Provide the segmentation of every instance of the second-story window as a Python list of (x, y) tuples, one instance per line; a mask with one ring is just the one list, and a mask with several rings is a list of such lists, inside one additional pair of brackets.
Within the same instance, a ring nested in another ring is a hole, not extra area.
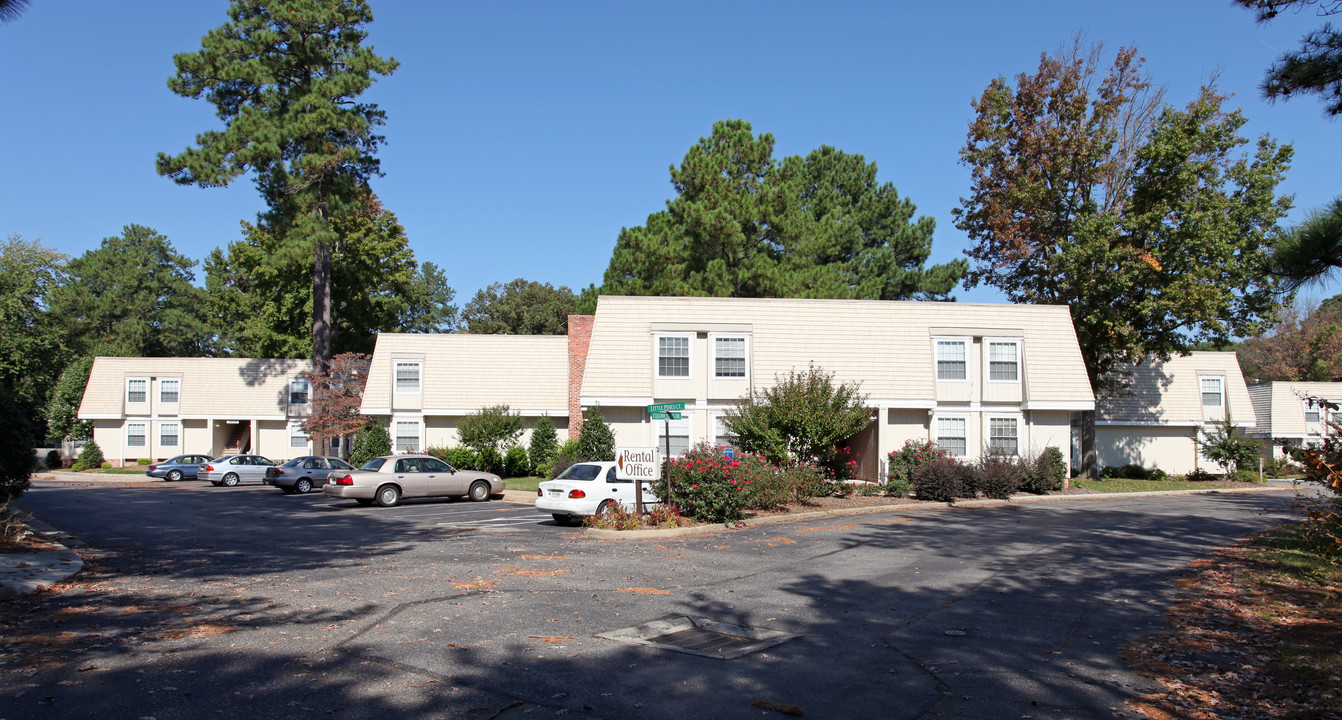
[(1019, 380), (1019, 346), (1013, 342), (989, 342), (989, 379), (993, 381), (1008, 381), (1013, 382)]
[(147, 403), (148, 382), (148, 378), (131, 378), (127, 380), (127, 392), (126, 401), (129, 403)]
[(1206, 408), (1219, 408), (1223, 406), (1223, 389), (1222, 378), (1217, 377), (1213, 378), (1203, 377), (1200, 381), (1201, 387), (1202, 405)]
[(746, 337), (715, 337), (714, 342), (714, 352), (715, 378), (746, 378)]
[(1304, 405), (1305, 423), (1321, 423), (1321, 408), (1316, 404), (1308, 400), (1304, 400)]
[(419, 393), (421, 389), (421, 361), (398, 361), (394, 362), (395, 382), (395, 392), (400, 393)]
[(966, 342), (960, 340), (936, 341), (937, 365), (937, 380), (967, 380)]
[(658, 338), (658, 361), (657, 376), (664, 378), (684, 378), (690, 376), (690, 338), (685, 336), (666, 336)]
[(175, 404), (179, 402), (180, 394), (180, 379), (163, 379), (159, 381), (160, 385), (160, 403), (167, 404)]
[(289, 394), (289, 405), (304, 405), (310, 403), (310, 385), (308, 380), (300, 378), (291, 380)]

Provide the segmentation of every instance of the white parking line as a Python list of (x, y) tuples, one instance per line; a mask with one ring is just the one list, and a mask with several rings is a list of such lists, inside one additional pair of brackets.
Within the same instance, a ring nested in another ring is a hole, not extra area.
[(542, 521), (539, 516), (496, 518), (492, 519), (475, 521), (461, 521), (439, 522), (434, 524), (441, 526), (449, 525), (482, 526), (496, 527), (520, 525), (532, 525)]

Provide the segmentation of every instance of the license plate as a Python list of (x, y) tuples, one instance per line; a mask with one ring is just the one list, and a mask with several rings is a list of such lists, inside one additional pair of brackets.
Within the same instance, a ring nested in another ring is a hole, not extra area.
[(551, 496), (563, 496), (564, 492), (561, 490), (556, 490), (552, 489), (548, 491)]

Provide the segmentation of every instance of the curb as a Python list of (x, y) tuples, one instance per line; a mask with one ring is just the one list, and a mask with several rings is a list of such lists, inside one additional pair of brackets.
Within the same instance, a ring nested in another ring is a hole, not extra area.
[(74, 538), (36, 519), (31, 519), (28, 523), (29, 527), (52, 540), (60, 548), (55, 550), (19, 553), (0, 553), (0, 601), (12, 599), (40, 591), (59, 583), (81, 571), (84, 564), (82, 560), (66, 543), (77, 546), (81, 544)]
[(1297, 491), (1301, 486), (1281, 485), (1264, 487), (1191, 490), (1151, 491), (1124, 493), (1097, 493), (1045, 496), (1014, 496), (1006, 500), (992, 499), (977, 499), (948, 503), (914, 503), (814, 511), (801, 513), (768, 516), (744, 520), (736, 524), (712, 524), (682, 528), (635, 530), (616, 530), (596, 528), (584, 528), (584, 537), (605, 540), (651, 540), (731, 531), (761, 525), (769, 525), (831, 517), (974, 507), (990, 507), (1027, 504), (1040, 502), (1109, 501), (1134, 497), (1176, 496)]

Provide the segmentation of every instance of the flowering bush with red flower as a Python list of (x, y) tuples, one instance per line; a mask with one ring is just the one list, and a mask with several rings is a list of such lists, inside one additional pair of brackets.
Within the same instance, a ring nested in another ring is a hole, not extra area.
[(660, 497), (676, 505), (682, 513), (703, 522), (727, 522), (741, 519), (747, 506), (753, 481), (757, 479), (762, 463), (752, 455), (736, 459), (728, 459), (721, 450), (708, 443), (699, 443), (689, 450), (684, 457), (671, 459), (665, 463), (661, 479), (654, 483), (654, 489)]
[(888, 453), (889, 466), (888, 471), (887, 495), (902, 497), (909, 494), (915, 473), (919, 468), (950, 456), (949, 452), (932, 441), (907, 440), (901, 450)]

